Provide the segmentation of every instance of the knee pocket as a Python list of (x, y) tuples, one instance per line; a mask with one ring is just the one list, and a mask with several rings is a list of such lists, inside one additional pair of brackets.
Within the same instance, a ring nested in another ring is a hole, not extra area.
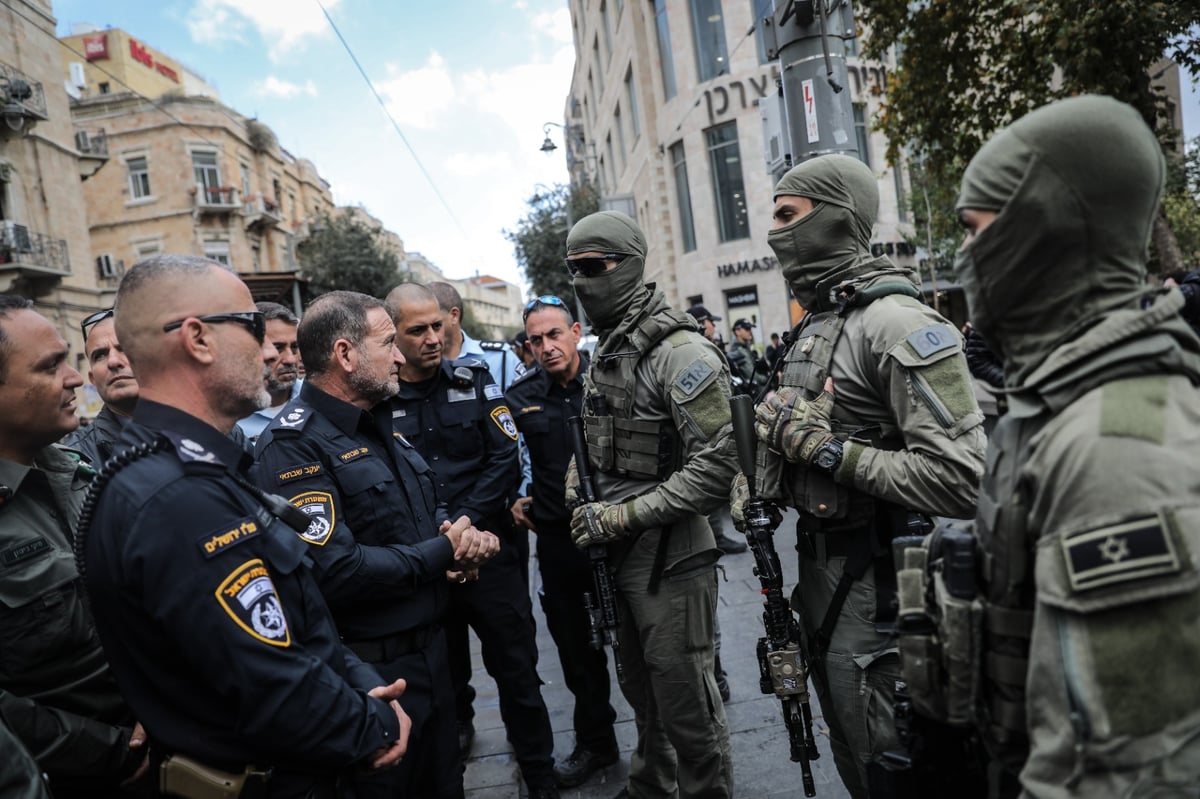
[(900, 678), (899, 657), (893, 649), (885, 652), (862, 655), (849, 655), (830, 653), (826, 655), (826, 666), (830, 682), (830, 692), (847, 746), (864, 762), (871, 762), (890, 749), (895, 748), (895, 734), (893, 706), (896, 680)]

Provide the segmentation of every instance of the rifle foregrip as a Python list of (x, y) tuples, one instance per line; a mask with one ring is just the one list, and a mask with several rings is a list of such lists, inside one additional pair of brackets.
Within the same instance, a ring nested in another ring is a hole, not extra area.
[(579, 491), (584, 502), (595, 502), (596, 498), (587, 453), (583, 422), (581, 416), (572, 416), (567, 419), (567, 427), (572, 447), (576, 468), (579, 479)]
[(730, 398), (730, 405), (733, 433), (737, 450), (740, 469), (746, 476), (750, 486), (754, 487), (756, 459), (756, 436), (754, 430), (754, 406), (753, 399), (747, 396), (742, 395)]

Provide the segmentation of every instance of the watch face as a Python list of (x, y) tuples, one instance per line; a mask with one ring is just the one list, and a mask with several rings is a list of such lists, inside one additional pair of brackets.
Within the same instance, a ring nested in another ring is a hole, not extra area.
[(836, 453), (828, 449), (823, 449), (817, 454), (816, 461), (816, 465), (823, 469), (831, 469), (836, 465), (837, 459)]

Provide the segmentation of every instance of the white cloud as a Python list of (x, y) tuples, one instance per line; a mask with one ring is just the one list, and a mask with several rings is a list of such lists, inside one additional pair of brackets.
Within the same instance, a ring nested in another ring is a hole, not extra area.
[[(192, 39), (200, 43), (213, 44), (225, 41), (246, 41), (244, 31), (248, 25), (253, 27), (268, 47), (269, 56), (276, 61), (289, 51), (301, 45), (306, 37), (326, 34), (330, 28), (319, 6), (314, 2), (297, 2), (293, 0), (198, 0), (187, 15), (187, 23)], [(325, 6), (331, 11), (341, 0), (325, 0)]]
[(269, 76), (256, 87), (256, 93), (262, 96), (270, 96), (288, 99), (304, 94), (314, 98), (318, 93), (316, 85), (311, 79), (306, 81), (303, 85), (277, 78), (273, 76)]
[(515, 0), (512, 5), (513, 9), (520, 11), (527, 10), (528, 4), (526, 0)]
[(560, 44), (572, 44), (573, 37), (569, 9), (561, 8), (554, 11), (538, 13), (532, 17), (531, 23), (535, 31), (548, 36)]
[(392, 115), (401, 126), (422, 129), (432, 129), (442, 120), (444, 114), (455, 102), (457, 95), (453, 79), (445, 61), (437, 52), (432, 52), (425, 66), (401, 73), (393, 64), (388, 66), (389, 76), (375, 84)]
[(446, 170), (457, 177), (473, 178), (496, 174), (498, 172), (507, 172), (512, 169), (512, 162), (511, 153), (499, 151), (489, 152), (458, 152), (450, 154), (445, 161)]

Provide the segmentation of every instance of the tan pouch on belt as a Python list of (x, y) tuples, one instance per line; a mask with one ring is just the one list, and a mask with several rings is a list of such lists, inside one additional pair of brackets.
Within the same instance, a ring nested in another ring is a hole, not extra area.
[(237, 774), (220, 770), (201, 763), (183, 755), (175, 754), (165, 759), (160, 768), (159, 781), (159, 788), (165, 795), (187, 799), (236, 799), (241, 795), (248, 773)]

